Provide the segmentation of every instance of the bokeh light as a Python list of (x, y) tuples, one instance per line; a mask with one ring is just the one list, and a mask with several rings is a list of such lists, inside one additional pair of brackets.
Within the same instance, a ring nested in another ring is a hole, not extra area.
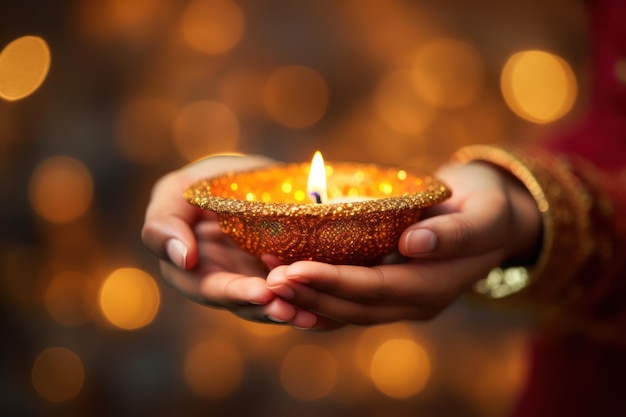
[(243, 329), (252, 335), (264, 338), (273, 338), (280, 335), (284, 334), (291, 330), (289, 326), (271, 325), (273, 324), (260, 323), (244, 320), (239, 320), (238, 323)]
[[(3, 155), (9, 155), (11, 150), (19, 143), (22, 138), (18, 133), (18, 121), (12, 114), (7, 105), (11, 103), (5, 103), (4, 108), (0, 107), (0, 154)], [(0, 106), (3, 104), (0, 100)]]
[(356, 364), (363, 376), (370, 377), (371, 360), (379, 347), (385, 342), (393, 338), (411, 338), (413, 332), (403, 323), (394, 323), (390, 324), (365, 328), (361, 333), (355, 347), (356, 348), (355, 357)]
[(70, 157), (62, 156), (56, 156), (41, 162), (32, 175), (29, 188), (29, 197), (33, 208), (38, 215), (51, 222), (58, 223), (65, 223), (76, 219), (85, 214), (92, 202), (93, 196), (93, 182), (91, 174), (81, 162)]
[(167, 22), (168, 16), (172, 14), (172, 0), (135, 0), (131, 1), (123, 0), (84, 0), (76, 4), (76, 23), (81, 31), (90, 39), (101, 41), (113, 41), (123, 38), (126, 44), (133, 44), (142, 43), (157, 35)]
[(175, 150), (172, 140), (172, 130), (176, 114), (176, 109), (173, 104), (164, 99), (144, 97), (129, 101), (121, 110), (116, 125), (116, 141), (118, 149), (128, 159), (133, 162), (143, 164), (154, 164), (167, 161)]
[(306, 128), (318, 122), (323, 116), (327, 109), (329, 98), (328, 88), (325, 80), (318, 72), (306, 66), (293, 65), (279, 68), (272, 73), (266, 82), (263, 94), (263, 101), (266, 112), (277, 122), (292, 129)]
[(47, 75), (50, 66), (51, 56), (49, 48), (45, 40), (40, 37), (34, 36), (23, 36), (9, 43), (0, 53), (0, 97), (10, 101), (22, 99), (30, 95), (40, 87)]
[[(520, 348), (503, 346), (515, 329), (535, 324), (521, 312), (491, 314), (460, 302), (429, 323), (402, 322), (375, 326), (349, 326), (334, 332), (300, 332), (289, 326), (250, 322), (233, 313), (190, 301), (158, 279), (159, 260), (141, 244), (140, 231), (153, 184), (168, 171), (211, 154), (262, 154), (286, 162), (308, 162), (317, 148), (330, 160), (350, 160), (408, 166), (434, 173), (461, 146), (478, 143), (527, 146), (574, 121), (571, 109), (559, 124), (539, 125), (520, 118), (499, 87), (505, 62), (515, 52), (541, 49), (566, 59), (578, 75), (579, 91), (588, 89), (586, 2), (454, 2), (387, 0), (327, 2), (250, 2), (235, 0), (85, 0), (64, 2), (1, 2), (4, 24), (0, 28), (0, 176), (3, 202), (0, 217), (0, 270), (7, 358), (2, 379), (10, 414), (75, 416), (123, 413), (201, 415), (270, 414), (274, 417), (355, 414), (367, 417), (433, 415), (500, 416), (510, 412), (527, 382), (526, 340), (513, 340)], [(306, 203), (307, 197), (286, 180), (283, 191)], [(620, 61), (607, 70), (626, 81), (626, 64)], [(556, 83), (549, 82), (538, 103), (545, 106)], [(581, 114), (591, 97), (578, 92)], [(261, 311), (263, 306), (242, 306), (242, 310)], [(532, 91), (524, 86), (515, 101)], [(266, 193), (255, 197), (267, 202)]]
[(239, 123), (235, 115), (230, 108), (220, 102), (208, 100), (200, 100), (189, 104), (180, 111), (174, 123), (174, 144), (181, 155), (189, 161), (195, 160), (212, 154), (235, 151), (239, 138)]
[(32, 382), (37, 393), (46, 400), (53, 402), (62, 402), (67, 401), (77, 396), (81, 390), (84, 382), (85, 373), (82, 362), (78, 356), (70, 350), (60, 347), (51, 347), (41, 352), (34, 362), (32, 369)]
[(393, 398), (405, 398), (415, 395), (424, 388), (429, 379), (431, 371), (430, 359), (424, 349), (414, 341), (407, 339), (392, 339), (383, 343), (377, 350), (371, 360), (370, 372), (372, 381), (381, 392)]
[(564, 60), (558, 56), (547, 52), (536, 50), (517, 52), (509, 58), (505, 64), (501, 74), (500, 83), (503, 96), (510, 109), (520, 117), (535, 123), (542, 124), (556, 121), (568, 113), (575, 103), (578, 89), (576, 77), (570, 65)]
[(109, 322), (117, 327), (127, 330), (133, 330), (146, 326), (152, 322), (158, 311), (160, 303), (160, 295), (157, 285), (152, 277), (144, 271), (134, 268), (119, 268), (108, 276), (100, 288), (99, 299), (101, 311)]
[(230, 71), (226, 74), (224, 74), (219, 85), (219, 93), (220, 101), (232, 108), (237, 110), (237, 115), (241, 118), (245, 117), (251, 119), (265, 116), (262, 104), (262, 93), (265, 81), (262, 72), (247, 67), (243, 69)]
[(87, 322), (95, 314), (97, 303), (97, 287), (90, 278), (78, 272), (70, 271), (63, 271), (52, 278), (45, 291), (44, 300), (47, 309), (50, 315), (56, 320), (62, 324), (68, 326), (76, 326)]
[(319, 346), (305, 344), (307, 345), (298, 345), (291, 349), (283, 359), (280, 370), (280, 375), (282, 384), (286, 391), (295, 398), (306, 401), (311, 401), (320, 399), (328, 395), (335, 385), (337, 378), (337, 366), (335, 360), (328, 350)]
[(412, 75), (415, 88), (424, 100), (431, 105), (438, 108), (451, 109), (466, 106), (476, 100), (483, 88), (485, 77), (485, 65), (475, 48), (468, 43), (460, 40), (445, 38), (437, 38), (426, 43), (418, 51), (413, 61)]
[(370, 0), (366, 2), (355, 0), (338, 2), (338, 7), (342, 7), (350, 24), (349, 30), (356, 33), (355, 38), (359, 40), (358, 47), (366, 49), (369, 56), (375, 57), (382, 63), (404, 61), (408, 53), (414, 50), (416, 41), (420, 40), (432, 33), (438, 31), (440, 24), (436, 15), (428, 13), (428, 9), (420, 6), (414, 7), (416, 3), (392, 0)]
[(431, 122), (435, 114), (433, 107), (422, 99), (413, 87), (413, 77), (411, 72), (407, 70), (396, 70), (385, 75), (378, 87), (375, 97), (375, 104), (377, 112), (380, 118), (389, 128), (398, 133), (414, 135), (423, 131)]
[(528, 380), (528, 373), (530, 362), (528, 333), (519, 329), (513, 329), (504, 337), (500, 334), (490, 336), (492, 342), (487, 346), (475, 341), (473, 335), (469, 334), (462, 336), (468, 339), (459, 338), (459, 343), (465, 347), (465, 354), (459, 357), (449, 358), (446, 362), (446, 366), (454, 372), (449, 381), (450, 385), (458, 385), (457, 390), (466, 394), (469, 399), (475, 404), (476, 409), (481, 410), (481, 415), (492, 416), (508, 415), (512, 404), (522, 391)]
[(207, 398), (221, 398), (227, 396), (237, 389), (243, 377), (244, 369), (244, 364), (242, 355), (234, 345), (224, 340), (205, 340), (193, 346), (186, 355), (184, 363), (184, 379), (190, 389), (199, 396)]
[(240, 6), (229, 0), (195, 0), (187, 5), (181, 20), (181, 31), (184, 39), (195, 50), (208, 54), (221, 54), (230, 50), (238, 44), (244, 32), (245, 21)]

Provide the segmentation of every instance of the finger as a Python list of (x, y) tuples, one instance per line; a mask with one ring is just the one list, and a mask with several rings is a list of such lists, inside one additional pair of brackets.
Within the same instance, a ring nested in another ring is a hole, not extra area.
[(307, 311), (316, 315), (317, 319), (312, 328), (322, 330), (332, 329), (345, 324), (368, 325), (387, 323), (406, 319), (423, 320), (432, 318), (431, 308), (426, 309), (418, 304), (412, 305), (390, 304), (369, 304), (338, 297), (325, 293), (304, 284), (292, 283), (295, 295), (289, 302), (297, 306), (299, 312)]
[(171, 260), (183, 269), (193, 267), (197, 260), (197, 250), (196, 243), (192, 228), (194, 223), (208, 213), (187, 203), (182, 196), (186, 188), (199, 179), (216, 175), (231, 170), (251, 169), (269, 164), (272, 160), (262, 157), (250, 156), (246, 157), (230, 156), (215, 156), (197, 162), (165, 176), (155, 184), (147, 210), (142, 231), (142, 238), (146, 246), (159, 257)]
[(241, 274), (241, 275), (262, 277), (267, 275), (268, 270), (261, 260), (251, 254), (240, 249), (227, 237), (220, 237), (211, 239), (198, 239), (198, 247), (199, 265), (192, 271), (196, 274), (205, 275), (218, 271), (224, 271)]
[(191, 179), (186, 175), (182, 174), (169, 174), (155, 184), (150, 202), (147, 209), (142, 232), (142, 240), (149, 249), (159, 257), (173, 261), (176, 265), (183, 269), (194, 267), (197, 260), (197, 248), (192, 226), (201, 215), (202, 211), (186, 202), (182, 195), (183, 190), (191, 183)]
[(201, 280), (199, 286), (199, 293), (207, 300), (215, 304), (225, 307), (229, 307), (244, 304), (264, 305), (274, 298), (274, 294), (266, 288), (265, 278), (229, 273), (231, 272), (215, 272), (206, 277)]
[(197, 302), (215, 307), (231, 309), (243, 305), (265, 305), (274, 298), (274, 294), (267, 289), (263, 278), (223, 272), (214, 272), (201, 276), (189, 271), (184, 271), (165, 261), (160, 261), (161, 271), (165, 281), (188, 298)]
[(371, 268), (345, 265), (333, 265), (310, 261), (298, 262), (288, 266), (283, 270), (277, 268), (268, 275), (267, 282), (268, 288), (280, 296), (287, 295), (290, 302), (296, 299), (297, 295), (293, 284), (303, 284), (334, 296), (369, 304), (399, 304), (431, 306), (435, 309), (448, 304), (475, 281), (485, 276), (491, 268), (499, 264), (503, 256), (500, 250), (483, 255), (442, 262), (435, 261), (375, 266)]
[(279, 298), (275, 298), (265, 307), (264, 312), (269, 319), (274, 322), (288, 324), (302, 330), (307, 330), (313, 328), (316, 324), (318, 320), (317, 315), (309, 311), (299, 308), (284, 300)]
[(487, 191), (478, 191), (471, 194), (459, 205), (458, 212), (443, 214), (425, 219), (407, 228), (400, 237), (398, 248), (402, 255), (413, 258), (428, 259), (437, 259), (466, 257), (488, 252), (506, 246), (507, 240), (512, 237), (507, 235), (511, 229), (509, 211), (506, 195), (502, 193)]
[(270, 254), (262, 254), (260, 258), (261, 260), (266, 266), (269, 270), (271, 270), (279, 266), (284, 265), (283, 261), (278, 260), (280, 259), (274, 255)]
[(282, 324), (287, 324), (300, 330), (333, 330), (343, 326), (345, 324), (334, 321), (328, 318), (319, 316), (312, 312), (299, 308), (288, 302), (280, 298), (275, 298), (266, 305), (263, 310), (266, 318), (273, 323)]
[(203, 240), (212, 241), (219, 241), (223, 242), (230, 241), (227, 235), (223, 233), (217, 221), (217, 216), (210, 212), (205, 216), (205, 220), (200, 221), (196, 223), (193, 229), (195, 237), (199, 241)]
[[(348, 265), (335, 265), (309, 261), (305, 261), (272, 270), (267, 278), (267, 285), (269, 289), (279, 296), (292, 302), (297, 298), (296, 288), (303, 288), (297, 285), (304, 285), (324, 292), (333, 296), (347, 299), (361, 303), (374, 304), (396, 304), (403, 302), (415, 303), (420, 301), (418, 297), (427, 290), (431, 291), (437, 283), (419, 278), (420, 270), (423, 275), (427, 275), (430, 268), (424, 265), (418, 270), (417, 265), (409, 263), (406, 264), (370, 267), (364, 267)], [(430, 281), (437, 279), (433, 277)]]

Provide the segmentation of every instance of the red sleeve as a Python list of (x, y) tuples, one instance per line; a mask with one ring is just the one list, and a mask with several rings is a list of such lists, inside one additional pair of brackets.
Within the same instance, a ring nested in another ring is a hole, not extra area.
[(550, 153), (568, 158), (572, 166), (572, 172), (582, 183), (589, 193), (591, 204), (589, 211), (590, 233), (594, 248), (588, 259), (582, 266), (569, 296), (576, 299), (576, 308), (584, 316), (597, 322), (588, 325), (597, 329), (599, 320), (603, 322), (618, 320), (623, 324), (626, 334), (626, 2), (622, 0), (588, 1), (590, 19), (592, 68), (591, 93), (588, 115), (578, 128), (548, 142), (545, 146)]
[(591, 27), (593, 69), (592, 90), (587, 116), (576, 128), (546, 142), (541, 149), (504, 150), (492, 147), (476, 146), (460, 150), (456, 155), (460, 161), (483, 160), (496, 164), (509, 171), (525, 184), (537, 202), (544, 220), (544, 246), (537, 266), (529, 269), (528, 278), (522, 289), (508, 288), (507, 283), (520, 283), (522, 279), (507, 280), (504, 271), (501, 279), (484, 280), (483, 294), (506, 303), (520, 298), (538, 307), (540, 322), (534, 336), (527, 384), (513, 415), (517, 417), (556, 416), (626, 416), (626, 397), (623, 391), (623, 380), (626, 373), (626, 0), (588, 0)]
[(576, 275), (568, 291), (569, 296), (554, 308), (554, 317), (538, 330), (534, 339), (528, 384), (513, 415), (520, 417), (547, 415), (588, 416), (613, 415), (626, 415), (626, 398), (622, 392), (623, 380), (626, 370), (626, 0), (591, 0), (589, 4), (591, 24), (593, 68), (592, 93), (588, 115), (579, 128), (549, 142), (545, 148), (554, 155), (563, 155), (572, 163), (573, 171), (589, 192), (592, 203), (589, 210), (590, 232), (595, 247)]

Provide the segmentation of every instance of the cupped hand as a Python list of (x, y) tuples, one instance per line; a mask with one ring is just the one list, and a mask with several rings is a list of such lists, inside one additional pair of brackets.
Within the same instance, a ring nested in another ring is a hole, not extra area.
[(290, 322), (308, 327), (312, 314), (304, 312), (295, 317), (298, 309), (278, 297), (267, 288), (265, 278), (270, 267), (276, 264), (275, 258), (267, 257), (263, 261), (239, 249), (221, 231), (214, 214), (190, 205), (182, 196), (185, 189), (197, 180), (233, 170), (246, 170), (271, 164), (271, 160), (261, 157), (216, 156), (200, 161), (168, 174), (155, 184), (146, 212), (142, 233), (142, 240), (151, 251), (161, 258), (160, 265), (163, 277), (172, 286), (190, 299), (212, 307), (226, 309), (243, 318), (255, 321), (279, 320), (272, 318), (272, 312), (277, 309), (284, 318), (286, 312), (291, 312)]
[[(448, 165), (436, 173), (453, 191), (452, 197), (438, 206), (424, 212), (424, 219), (404, 230), (399, 243), (399, 253), (406, 258), (406, 262), (367, 267), (329, 264), (307, 261), (275, 267), (267, 277), (267, 286), (280, 298), (316, 317), (312, 328), (323, 330), (335, 328), (344, 324), (370, 325), (401, 320), (426, 320), (435, 317), (478, 280), (485, 277), (491, 269), (505, 262), (532, 262), (537, 251), (541, 236), (541, 218), (535, 202), (525, 188), (509, 175), (492, 166), (480, 162), (466, 165)], [(277, 309), (273, 314), (279, 319), (288, 320), (290, 311)]]

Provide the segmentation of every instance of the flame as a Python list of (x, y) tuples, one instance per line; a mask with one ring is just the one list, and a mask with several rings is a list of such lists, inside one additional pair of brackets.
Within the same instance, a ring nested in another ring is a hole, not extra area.
[(307, 193), (315, 203), (325, 203), (327, 200), (327, 185), (324, 161), (320, 151), (316, 151), (312, 160), (307, 185)]

